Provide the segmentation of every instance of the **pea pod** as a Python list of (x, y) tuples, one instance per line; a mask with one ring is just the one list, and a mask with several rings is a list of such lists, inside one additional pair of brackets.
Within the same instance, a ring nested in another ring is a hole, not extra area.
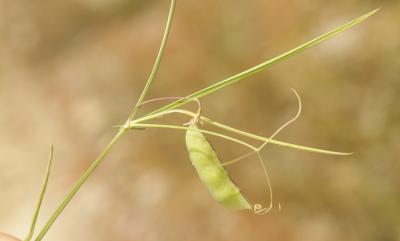
[(252, 209), (252, 207), (248, 201), (241, 192), (239, 188), (235, 185), (230, 177), (222, 165), (216, 153), (204, 135), (199, 130), (196, 124), (193, 121), (186, 133), (186, 145), (189, 153), (190, 159), (198, 174), (201, 180), (208, 189), (214, 199), (228, 209), (233, 210)]

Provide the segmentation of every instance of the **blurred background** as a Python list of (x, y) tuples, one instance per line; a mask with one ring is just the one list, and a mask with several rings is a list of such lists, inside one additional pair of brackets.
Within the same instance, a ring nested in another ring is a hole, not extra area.
[[(278, 139), (294, 143), (334, 150), (355, 152), (352, 156), (340, 157), (307, 153), (270, 145), (262, 153), (267, 161), (274, 193), (274, 202), (283, 205), (280, 212), (276, 209), (264, 216), (256, 216), (248, 212), (229, 212), (212, 199), (196, 175), (186, 152), (183, 132), (170, 130), (132, 131), (121, 140), (56, 222), (44, 240), (148, 241), (159, 240), (253, 240), (286, 241), (373, 240), (391, 241), (400, 240), (400, 113), (399, 102), (400, 80), (400, 2), (391, 0), (371, 1), (351, 0), (327, 1), (321, 0), (241, 1), (201, 0), (178, 1), (170, 39), (157, 79), (147, 99), (168, 96), (184, 96), (259, 63), (378, 7), (383, 8), (375, 16), (341, 35), (239, 83), (202, 99), (204, 115), (220, 122), (267, 137), (297, 111), (296, 101), (288, 87), (295, 88), (302, 97), (304, 110), (299, 120), (279, 134)], [(113, 136), (116, 130), (112, 126), (123, 122), (140, 94), (152, 65), (162, 36), (169, 5), (169, 1), (153, 0), (44, 0), (40, 1), (0, 0), (0, 230), (23, 237), (27, 230), (43, 177), (50, 145), (55, 144), (55, 160), (39, 226), (43, 224), (76, 180)], [(228, 168), (235, 181), (253, 202), (265, 202), (267, 197), (261, 169), (256, 159), (249, 158)], [(248, 151), (231, 143), (210, 137), (222, 160), (230, 160)], [(183, 124), (187, 119), (170, 115), (168, 123)], [(158, 107), (162, 102), (143, 107), (140, 114)]]

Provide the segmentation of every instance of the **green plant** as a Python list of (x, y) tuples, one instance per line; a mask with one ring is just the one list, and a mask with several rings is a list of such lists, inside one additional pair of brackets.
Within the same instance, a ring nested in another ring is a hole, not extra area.
[[(299, 111), (295, 117), (280, 128), (270, 137), (266, 137), (260, 136), (250, 133), (216, 122), (211, 119), (201, 115), (199, 110), (197, 114), (179, 107), (207, 96), (223, 88), (231, 85), (269, 67), (295, 55), (336, 35), (346, 30), (363, 21), (376, 12), (378, 9), (368, 13), (326, 33), (301, 45), (258, 65), (230, 77), (184, 97), (142, 116), (137, 118), (137, 112), (140, 107), (147, 102), (145, 98), (157, 74), (164, 52), (170, 31), (173, 18), (176, 0), (172, 0), (164, 34), (158, 54), (150, 75), (142, 92), (125, 123), (119, 126), (116, 134), (109, 143), (78, 180), (55, 211), (34, 240), (41, 241), (53, 224), (81, 187), (101, 163), (120, 138), (130, 130), (145, 128), (165, 128), (186, 130), (188, 134), (198, 135), (202, 133), (214, 135), (239, 144), (246, 146), (251, 149), (251, 152), (237, 159), (221, 164), (221, 167), (238, 161), (244, 157), (252, 154), (256, 154), (260, 160), (266, 175), (266, 179), (270, 194), (270, 203), (267, 208), (263, 208), (257, 203), (252, 210), (264, 212), (269, 211), (272, 207), (272, 195), (271, 188), (265, 165), (259, 152), (265, 145), (270, 144), (278, 145), (299, 150), (332, 155), (347, 155), (351, 153), (337, 152), (302, 146), (290, 143), (279, 141), (274, 139), (275, 135), (299, 116), (301, 108), (301, 102), (299, 101)], [(156, 119), (169, 114), (178, 114), (187, 116), (191, 119), (195, 118), (190, 126), (153, 124), (147, 123), (147, 121)], [(227, 135), (202, 129), (194, 125), (197, 121), (201, 121), (219, 128), (223, 130), (260, 141), (262, 143), (259, 147), (255, 147), (245, 142)], [(25, 240), (31, 240), (34, 232), (36, 221), (47, 185), (53, 150), (51, 152), (49, 165), (44, 184), (33, 219), (29, 234)], [(206, 151), (210, 153), (216, 153), (211, 148)], [(225, 177), (225, 184), (229, 183), (230, 179)], [(296, 92), (295, 93), (300, 101)], [(223, 173), (222, 169), (219, 170)]]

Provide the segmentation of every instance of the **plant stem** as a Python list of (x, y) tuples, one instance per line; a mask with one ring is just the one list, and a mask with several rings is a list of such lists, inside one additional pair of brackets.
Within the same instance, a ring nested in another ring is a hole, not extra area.
[(170, 6), (170, 8), (166, 25), (163, 37), (157, 56), (151, 72), (149, 77), (143, 90), (138, 100), (129, 117), (128, 121), (130, 121), (133, 119), (137, 112), (138, 108), (142, 103), (144, 99), (147, 94), (150, 87), (155, 78), (159, 68), (164, 52), (168, 39), (173, 19), (176, 2), (176, 0), (172, 0)]
[[(122, 136), (128, 129), (125, 125), (124, 127), (120, 128), (118, 132), (111, 141), (95, 160), (91, 164), (87, 170), (84, 173), (78, 180), (59, 206), (47, 222), (35, 240), (36, 241), (40, 241), (45, 235), (49, 229), (61, 213), (76, 194), (80, 188), (96, 169), (104, 159), (114, 145)], [(128, 125), (135, 116), (137, 112), (137, 107), (141, 105), (151, 85), (155, 78), (158, 71), (165, 48), (169, 35), (172, 23), (175, 7), (176, 0), (171, 0), (167, 21), (163, 37), (156, 59), (149, 77), (143, 90), (136, 104), (128, 118), (126, 122)]]
[(73, 186), (73, 187), (53, 214), (42, 229), (34, 241), (39, 241), (43, 239), (47, 232), (61, 213), (65, 208), (81, 187), (104, 159), (118, 140), (121, 138), (126, 131), (126, 129), (120, 129), (111, 141), (95, 160), (91, 164), (89, 167)]

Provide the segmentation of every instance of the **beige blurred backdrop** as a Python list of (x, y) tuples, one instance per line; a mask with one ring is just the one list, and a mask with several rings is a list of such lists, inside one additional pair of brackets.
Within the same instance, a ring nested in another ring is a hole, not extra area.
[[(283, 207), (263, 216), (256, 216), (248, 212), (229, 212), (213, 200), (197, 177), (186, 153), (183, 132), (167, 130), (132, 131), (122, 139), (58, 219), (45, 240), (63, 241), (78, 240), (92, 241), (221, 240), (317, 241), (400, 240), (400, 111), (399, 107), (400, 37), (400, 2), (392, 0), (373, 1), (355, 0), (323, 1), (282, 0), (276, 1), (178, 0), (171, 36), (159, 74), (147, 98), (186, 95), (270, 58), (371, 10), (381, 6), (381, 11), (363, 23), (339, 36), (284, 62), (202, 100), (204, 114), (218, 121), (261, 135), (269, 135), (296, 112), (296, 101), (288, 87), (294, 87), (302, 97), (304, 110), (300, 119), (279, 135), (280, 140), (329, 149), (354, 152), (353, 156), (339, 157), (305, 153), (271, 145), (263, 151), (271, 177), (275, 202)], [(43, 224), (84, 170), (108, 142), (116, 131), (112, 126), (123, 122), (138, 97), (150, 70), (162, 35), (169, 2), (157, 0), (44, 0), (38, 1), (0, 0), (0, 230), (21, 237), (26, 233), (41, 184), (50, 145), (55, 145), (55, 160), (39, 226)], [(228, 168), (235, 180), (252, 201), (266, 202), (266, 195), (262, 173), (258, 161), (251, 158)], [(234, 144), (211, 138), (222, 159), (228, 160), (243, 154), (246, 150)], [(181, 124), (188, 119), (170, 116), (167, 122)], [(146, 106), (141, 113), (156, 108), (160, 103)]]

